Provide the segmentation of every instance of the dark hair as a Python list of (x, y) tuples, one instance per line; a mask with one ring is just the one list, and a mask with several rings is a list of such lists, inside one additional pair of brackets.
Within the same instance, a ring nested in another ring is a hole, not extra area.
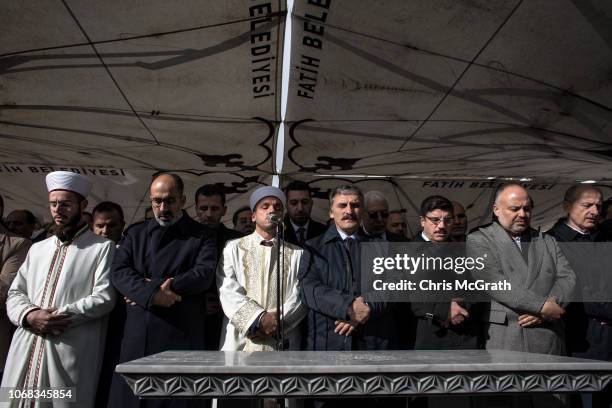
[(200, 194), (206, 197), (211, 197), (217, 195), (221, 197), (222, 206), (225, 206), (226, 198), (224, 190), (222, 184), (206, 184), (198, 188), (195, 194), (194, 200), (197, 205), (197, 201)]
[(446, 198), (442, 196), (436, 195), (425, 198), (421, 204), (420, 211), (420, 215), (424, 217), (426, 216), (426, 214), (437, 209), (453, 213), (453, 207), (451, 202)]
[(564, 203), (573, 203), (577, 201), (582, 192), (590, 190), (597, 191), (603, 199), (603, 194), (601, 190), (594, 186), (586, 184), (577, 184), (573, 185), (567, 189), (564, 195)]
[(389, 215), (394, 214), (398, 214), (402, 215), (406, 213), (406, 210), (404, 209), (394, 209), (389, 211)]
[(330, 191), (329, 200), (329, 205), (331, 209), (333, 205), (333, 200), (336, 195), (358, 195), (362, 204), (364, 201), (364, 197), (362, 191), (357, 186), (351, 185), (340, 185)]
[(154, 174), (153, 174), (151, 182), (149, 188), (150, 188), (153, 183), (154, 183), (156, 179), (163, 175), (166, 175), (172, 177), (175, 182), (177, 186), (179, 195), (183, 196), (184, 192), (184, 183), (180, 176), (177, 175), (173, 173), (165, 172), (161, 171), (163, 172), (158, 172)]
[(12, 211), (9, 215), (13, 213), (21, 213), (25, 214), (25, 221), (26, 223), (31, 225), (36, 223), (38, 221), (37, 220), (34, 214), (30, 211), (26, 209), (19, 209), (21, 210), (16, 210)]
[(114, 202), (108, 201), (104, 201), (99, 203), (93, 208), (92, 212), (92, 216), (98, 212), (110, 212), (115, 211), (119, 214), (121, 222), (122, 221), (124, 221), (124, 214), (122, 209), (120, 205)]
[(238, 214), (246, 210), (251, 211), (251, 208), (248, 206), (244, 206), (239, 208), (233, 213), (232, 220), (234, 226), (235, 226), (237, 222)]
[(309, 195), (311, 195), (311, 192), (310, 188), (308, 184), (302, 181), (296, 180), (294, 180), (285, 186), (284, 191), (285, 195), (288, 196), (289, 191), (308, 191)]

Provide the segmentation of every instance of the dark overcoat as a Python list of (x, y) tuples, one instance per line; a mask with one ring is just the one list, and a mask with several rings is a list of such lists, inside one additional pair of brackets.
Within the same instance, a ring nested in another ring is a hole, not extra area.
[[(386, 303), (378, 302), (370, 303), (371, 315), (366, 324), (360, 326), (352, 336), (347, 337), (335, 333), (335, 320), (347, 320), (347, 310), (355, 298), (361, 296), (361, 275), (359, 269), (360, 262), (358, 252), (352, 263), (356, 268), (347, 269), (348, 256), (344, 245), (335, 225), (332, 224), (324, 234), (307, 242), (300, 266), (300, 292), (302, 300), (308, 307), (306, 350), (381, 350), (395, 348), (396, 337), (394, 327), (393, 316)], [(359, 235), (359, 241), (363, 242), (363, 236)]]
[[(447, 320), (451, 305), (451, 298), (449, 301), (417, 302), (411, 304), (411, 309), (417, 319), (415, 342), (415, 349), (420, 350), (478, 349), (484, 347), (484, 336), (482, 319), (483, 305), (478, 303), (470, 302), (462, 302), (461, 306), (468, 311), (469, 315), (462, 324), (445, 327), (441, 322)], [(423, 242), (423, 251), (432, 252), (434, 248), (431, 243), (424, 240), (419, 232), (413, 242)], [(450, 280), (453, 280), (459, 276), (451, 276)], [(441, 255), (448, 254), (442, 251)], [(453, 244), (454, 248), (459, 244)]]
[[(310, 219), (306, 232), (305, 237), (306, 241), (310, 240), (319, 236), (325, 233), (327, 229), (325, 225), (314, 220)], [(284, 239), (285, 241), (299, 246), (298, 238), (288, 216), (284, 217)]]
[[(574, 302), (567, 306), (565, 318), (566, 328), (566, 338), (569, 354), (576, 357), (606, 360), (612, 360), (612, 302)], [(591, 274), (588, 269), (591, 265), (583, 260), (597, 257), (598, 247), (588, 245), (590, 243), (610, 241), (610, 238), (600, 233), (595, 233), (587, 235), (582, 235), (568, 226), (564, 220), (560, 220), (546, 233), (551, 235), (559, 242), (560, 246), (576, 274), (576, 290), (580, 290), (587, 282), (583, 281)], [(583, 243), (574, 246), (570, 243)]]
[[(205, 295), (207, 302), (205, 313), (206, 313), (205, 330), (205, 350), (219, 350), (223, 319), (224, 315), (220, 304), (218, 287), (214, 284), (209, 287)], [(226, 243), (231, 240), (243, 237), (245, 234), (236, 230), (227, 228), (224, 224), (220, 224), (216, 231), (217, 235), (217, 264), (222, 254)]]
[[(216, 261), (216, 236), (209, 228), (195, 221), (183, 212), (183, 217), (174, 225), (163, 228), (153, 219), (130, 228), (115, 256), (111, 271), (111, 281), (120, 294), (134, 301), (136, 305), (126, 306), (125, 322), (119, 361), (124, 362), (168, 350), (193, 350), (204, 349), (204, 322), (205, 298), (203, 294), (210, 286), (215, 273)], [(141, 404), (127, 387), (124, 380), (115, 374), (113, 378), (108, 406), (136, 407)], [(153, 305), (154, 296), (160, 285), (168, 278), (174, 278), (171, 289), (182, 297), (181, 301), (168, 308)], [(180, 402), (171, 406), (189, 406), (188, 401)], [(165, 406), (163, 401), (159, 401), (160, 406)]]

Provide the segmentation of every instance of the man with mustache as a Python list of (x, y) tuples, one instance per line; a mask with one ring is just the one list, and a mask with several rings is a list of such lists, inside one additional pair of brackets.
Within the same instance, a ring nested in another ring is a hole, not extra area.
[[(479, 320), (481, 308), (478, 304), (464, 302), (460, 299), (450, 299), (446, 302), (418, 302), (412, 303), (412, 311), (418, 319), (417, 323), (415, 349), (425, 350), (438, 349), (474, 349), (481, 348), (482, 340)], [(435, 245), (450, 242), (450, 236), (454, 221), (453, 204), (443, 196), (428, 196), (422, 203), (420, 209), (420, 219), (422, 230), (415, 239), (416, 242), (426, 242)], [(439, 256), (452, 255), (464, 255), (464, 248), (459, 248), (451, 245), (444, 248), (440, 247)], [(451, 272), (444, 275), (445, 279), (452, 281), (462, 277)], [(436, 248), (424, 245), (423, 250), (431, 249), (434, 255)], [(461, 249), (461, 254), (455, 251)]]
[(284, 220), (285, 229), (284, 232), (286, 241), (303, 247), (306, 241), (318, 236), (324, 233), (326, 229), (325, 225), (314, 220), (310, 217), (313, 205), (310, 188), (305, 182), (299, 181), (293, 181), (286, 186), (284, 191), (287, 199), (287, 214)]
[[(555, 239), (530, 228), (533, 203), (524, 187), (514, 183), (500, 185), (496, 192), (492, 210), (497, 219), (489, 226), (480, 228), (467, 236), (468, 257), (483, 259), (484, 269), (473, 268), (471, 272), (475, 279), (482, 279), (486, 282), (510, 281), (512, 291), (493, 291), (487, 292), (491, 299), (484, 314), (487, 319), (486, 334), (486, 349), (507, 350), (559, 355), (565, 355), (564, 327), (562, 317), (575, 285), (575, 274)], [(536, 406), (558, 406), (562, 402), (553, 395), (538, 395), (527, 399), (524, 403), (532, 403)]]
[(125, 225), (124, 213), (120, 205), (114, 202), (108, 201), (104, 201), (97, 204), (94, 208), (92, 212), (93, 221), (92, 225), (92, 229), (94, 233), (109, 239), (118, 245), (121, 239)]
[[(329, 215), (333, 222), (324, 234), (307, 242), (300, 269), (301, 298), (309, 308), (308, 323), (307, 350), (379, 350), (395, 348), (396, 337), (393, 316), (389, 311), (386, 304), (377, 302), (367, 303), (361, 293), (360, 245), (367, 240), (360, 229), (363, 207), (363, 195), (360, 189), (352, 185), (343, 185), (333, 189), (330, 194), (330, 208)], [(334, 404), (346, 404), (345, 400), (331, 401), (316, 401), (316, 406), (334, 406)]]
[[(155, 219), (132, 225), (127, 231), (113, 263), (111, 275), (112, 283), (126, 303), (124, 333), (120, 348), (119, 362), (124, 362), (168, 350), (202, 350), (204, 345), (204, 319), (205, 299), (203, 295), (213, 281), (216, 264), (216, 237), (213, 231), (189, 217), (183, 209), (186, 201), (183, 181), (178, 175), (171, 173), (159, 173), (153, 176), (149, 191)], [(136, 398), (122, 377), (115, 373), (113, 377), (108, 404), (109, 407), (167, 406), (178, 407), (200, 406), (197, 402), (186, 400), (161, 400), (143, 403)]]
[[(110, 267), (115, 249), (114, 243), (93, 233), (82, 219), (81, 215), (87, 205), (87, 197), (91, 189), (91, 181), (83, 175), (62, 171), (48, 173), (46, 179), (51, 215), (57, 228), (55, 235), (33, 245), (9, 290), (7, 300), (7, 314), (14, 325), (18, 326), (12, 341), (1, 386), (13, 389), (40, 388), (74, 389), (79, 407), (93, 407), (100, 368), (102, 364), (107, 315), (113, 307), (115, 298), (109, 279)], [(35, 401), (10, 400), (7, 406), (29, 405)]]
[[(558, 241), (576, 274), (577, 290), (591, 285), (585, 285), (588, 280), (596, 271), (601, 272), (589, 261), (596, 260), (598, 247), (604, 250), (600, 245), (593, 243), (610, 240), (598, 230), (599, 218), (602, 205), (602, 193), (600, 189), (594, 186), (586, 185), (575, 185), (568, 188), (564, 196), (563, 208), (566, 213), (566, 217), (560, 219), (547, 233), (551, 235)], [(575, 357), (605, 360), (612, 361), (612, 302), (573, 302), (567, 308), (567, 313), (564, 319), (566, 326), (566, 341), (568, 349), (568, 354)], [(584, 407), (608, 407), (611, 401), (610, 387), (607, 392), (592, 394), (581, 394)], [(607, 268), (600, 273), (608, 273)], [(588, 298), (588, 293), (582, 295)]]

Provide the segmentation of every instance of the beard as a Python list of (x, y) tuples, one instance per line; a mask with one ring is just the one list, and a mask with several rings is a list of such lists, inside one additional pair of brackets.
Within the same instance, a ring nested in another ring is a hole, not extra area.
[(71, 240), (74, 236), (82, 227), (85, 223), (81, 221), (81, 214), (77, 212), (74, 216), (67, 220), (65, 224), (61, 225), (55, 224), (55, 234), (61, 242), (65, 242)]

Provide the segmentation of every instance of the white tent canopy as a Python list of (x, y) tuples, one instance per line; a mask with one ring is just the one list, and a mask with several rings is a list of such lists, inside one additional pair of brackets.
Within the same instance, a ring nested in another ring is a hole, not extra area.
[[(591, 0), (477, 0), (377, 1), (303, 0), (287, 3), (245, 0), (211, 1), (42, 1), (1, 3), (0, 8), (0, 134), (4, 147), (0, 152), (0, 189), (7, 209), (26, 208), (48, 218), (43, 175), (52, 169), (71, 169), (90, 175), (95, 185), (90, 203), (108, 199), (122, 204), (129, 222), (142, 218), (151, 173), (160, 170), (174, 170), (185, 178), (189, 203), (198, 185), (221, 182), (228, 193), (230, 211), (247, 202), (246, 194), (279, 173), (283, 181), (299, 178), (310, 183), (318, 197), (315, 218), (326, 218), (325, 197), (330, 187), (348, 181), (385, 192), (393, 208), (404, 208), (412, 221), (421, 200), (429, 194), (442, 194), (465, 203), (472, 226), (488, 221), (490, 196), (501, 180), (523, 180), (532, 191), (536, 202), (535, 225), (547, 225), (559, 215), (561, 195), (570, 183), (597, 180), (609, 197), (612, 183), (612, 2)], [(287, 87), (282, 88), (284, 64)]]

